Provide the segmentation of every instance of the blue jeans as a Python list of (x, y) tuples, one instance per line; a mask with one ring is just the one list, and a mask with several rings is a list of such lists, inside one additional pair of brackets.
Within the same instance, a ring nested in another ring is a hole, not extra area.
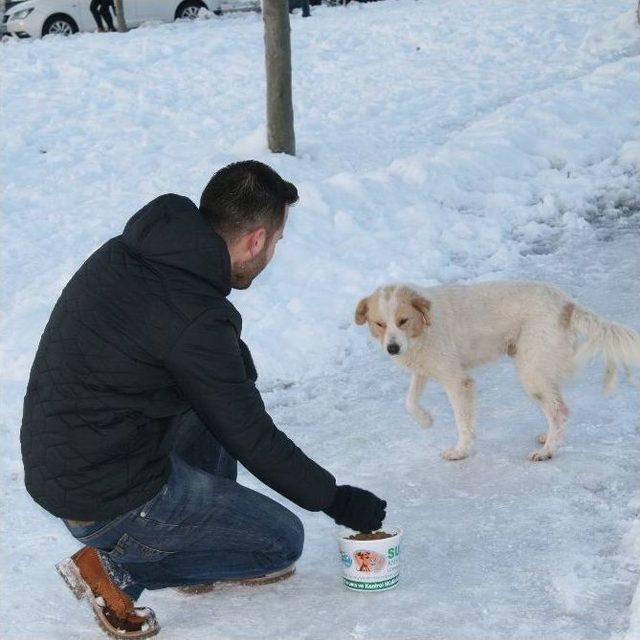
[(158, 494), (139, 507), (112, 520), (79, 525), (72, 521), (64, 521), (73, 536), (81, 542), (98, 550), (105, 566), (115, 583), (135, 600), (146, 589), (203, 584), (225, 579), (258, 577), (287, 567), (300, 558), (304, 537), (303, 526), (298, 517), (277, 502), (236, 482), (237, 463), (216, 440), (192, 411), (181, 418), (171, 459), (172, 467), (170, 477)]

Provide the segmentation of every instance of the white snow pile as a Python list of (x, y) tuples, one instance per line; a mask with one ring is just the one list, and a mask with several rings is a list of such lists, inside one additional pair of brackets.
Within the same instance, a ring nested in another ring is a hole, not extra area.
[[(134, 210), (161, 191), (174, 190), (196, 198), (213, 169), (226, 161), (252, 155), (269, 161), (300, 186), (301, 197), (274, 266), (251, 291), (236, 298), (264, 376), (285, 380), (316, 374), (363, 344), (349, 324), (355, 299), (383, 280), (404, 279), (432, 282), (506, 274), (523, 253), (548, 250), (566, 229), (578, 228), (597, 214), (637, 201), (639, 61), (630, 43), (632, 11), (617, 17), (611, 6), (571, 13), (563, 3), (552, 3), (546, 14), (526, 3), (515, 13), (503, 4), (495, 9), (506, 22), (501, 30), (478, 22), (488, 10), (431, 3), (421, 9), (402, 3), (317, 11), (313, 21), (295, 21), (294, 42), (299, 81), (296, 87), (299, 160), (269, 157), (264, 150), (260, 24), (258, 16), (140, 29), (125, 36), (77, 36), (68, 41), (11, 42), (4, 46), (6, 84), (13, 89), (5, 95), (6, 150), (5, 225), (12, 239), (8, 255), (14, 276), (6, 288), (7, 375), (18, 381), (26, 377), (39, 330), (52, 300), (86, 254), (119, 229)], [(328, 49), (327, 32), (344, 35), (343, 50), (358, 51), (358, 69), (350, 56)], [(284, 325), (295, 348), (281, 354), (271, 333)], [(379, 41), (389, 42), (390, 59), (379, 63)], [(408, 9), (417, 17), (410, 25), (398, 26)], [(358, 129), (357, 148), (350, 149), (351, 129)], [(345, 96), (341, 81), (355, 74), (356, 93), (349, 78)], [(544, 39), (534, 29), (550, 19)], [(358, 20), (357, 38), (345, 25)], [(36, 312), (41, 324), (24, 322)], [(393, 154), (394, 139), (405, 153)], [(37, 220), (41, 233), (28, 234)], [(442, 54), (451, 65), (440, 69)], [(77, 251), (51, 251), (72, 245)], [(361, 32), (365, 19), (372, 35)], [(55, 255), (54, 266), (40, 270)], [(389, 75), (375, 76), (379, 66)]]
[[(60, 592), (48, 566), (74, 546), (58, 525), (36, 510), (24, 491), (17, 438), (23, 391), (39, 337), (60, 289), (85, 258), (151, 198), (170, 190), (196, 199), (215, 168), (250, 156), (264, 161), (298, 185), (301, 195), (272, 265), (249, 290), (235, 295), (270, 408), (291, 434), (336, 473), (348, 474), (353, 483), (374, 484), (377, 476), (357, 458), (343, 453), (352, 445), (365, 452), (372, 421), (405, 424), (400, 398), (406, 380), (375, 352), (352, 318), (357, 299), (387, 280), (427, 283), (520, 276), (552, 278), (616, 319), (640, 327), (638, 309), (598, 298), (590, 279), (625, 300), (637, 294), (637, 256), (624, 233), (637, 233), (640, 204), (640, 32), (628, 0), (500, 0), (390, 0), (373, 4), (314, 8), (312, 19), (292, 18), (297, 157), (272, 156), (265, 147), (262, 18), (252, 14), (144, 27), (125, 34), (91, 34), (1, 43), (3, 164), (2, 169), (2, 407), (0, 411), (4, 512), (2, 562), (21, 577), (15, 590), (0, 597), (2, 638), (91, 637), (91, 622), (75, 637), (73, 605), (66, 601), (42, 619), (17, 622), (36, 597), (53, 602)], [(610, 420), (590, 378), (575, 396), (586, 412), (574, 418), (583, 428), (571, 455), (538, 471), (518, 465), (509, 480), (520, 498), (534, 494), (530, 507), (500, 490), (496, 469), (507, 476), (513, 460), (478, 456), (478, 467), (424, 469), (424, 434), (404, 426), (393, 451), (406, 466), (381, 465), (389, 480), (378, 488), (397, 503), (399, 519), (417, 518), (427, 535), (437, 531), (453, 546), (433, 549), (428, 569), (415, 558), (415, 572), (434, 576), (434, 588), (445, 590), (427, 603), (417, 583), (390, 597), (408, 622), (406, 636), (512, 638), (547, 637), (640, 637), (640, 594), (629, 604), (637, 576), (638, 525), (632, 523), (633, 460), (625, 437), (638, 445), (629, 391), (615, 397), (617, 435), (595, 427)], [(390, 638), (344, 612), (321, 634), (296, 614), (287, 628), (263, 619), (264, 637)], [(473, 518), (475, 506), (465, 498), (483, 486), (484, 523), (455, 572), (455, 589), (448, 585), (449, 554), (464, 554), (463, 530), (475, 522), (450, 514), (452, 485)], [(309, 527), (307, 574), (334, 575), (321, 560), (333, 547), (321, 518), (301, 513)], [(547, 523), (562, 544), (547, 552), (529, 520), (538, 508), (556, 514), (563, 527)], [(500, 562), (505, 510), (513, 509), (512, 527), (520, 571), (512, 574)], [(341, 592), (318, 593), (301, 570), (299, 596), (326, 613), (339, 606)], [(250, 637), (244, 622), (231, 631), (222, 618), (215, 632), (203, 626), (168, 637), (212, 638)], [(496, 390), (492, 418), (505, 445), (514, 414), (505, 413)], [(600, 438), (604, 480), (590, 476), (591, 442)], [(524, 613), (514, 597), (525, 592), (527, 580), (539, 579), (535, 602)], [(568, 530), (577, 523), (594, 534), (567, 548)], [(184, 627), (180, 601), (154, 594)], [(527, 549), (537, 549), (554, 570), (548, 576), (531, 561)], [(485, 565), (475, 565), (485, 533), (492, 540)], [(408, 486), (401, 469), (413, 469), (426, 491)], [(222, 595), (230, 616), (250, 603)], [(502, 602), (481, 579), (483, 571), (492, 571)], [(379, 388), (362, 378), (372, 357)], [(438, 448), (454, 436), (446, 428), (431, 442)], [(449, 598), (477, 622), (461, 622)], [(598, 243), (603, 234), (613, 239), (620, 254)], [(512, 373), (498, 378), (509, 390), (516, 385)], [(549, 488), (550, 503), (544, 503), (537, 483)], [(278, 590), (257, 608), (278, 603)], [(450, 529), (448, 538), (434, 521), (438, 516)], [(424, 511), (425, 495), (432, 495), (431, 512)], [(367, 404), (367, 419), (354, 410)], [(494, 378), (486, 397), (499, 387)]]
[[(265, 276), (265, 286), (238, 298), (255, 341), (286, 324), (290, 340), (306, 347), (298, 353), (297, 368), (289, 357), (279, 357), (277, 375), (283, 378), (316, 373), (329, 357), (356, 348), (349, 323), (355, 299), (386, 279), (434, 282), (481, 276), (500, 276), (516, 264), (523, 253), (548, 250), (563, 232), (583, 226), (584, 222), (610, 206), (638, 205), (638, 123), (640, 60), (627, 59), (602, 66), (590, 73), (557, 86), (515, 100), (452, 134), (444, 144), (423, 149), (378, 170), (359, 175), (344, 171), (312, 185), (302, 178), (302, 203), (291, 219), (291, 242), (283, 246), (275, 269)], [(287, 306), (266, 316), (262, 312), (276, 287), (279, 299), (288, 299)], [(259, 360), (274, 362), (273, 343), (257, 344)], [(327, 247), (332, 247), (331, 261), (326, 258)]]

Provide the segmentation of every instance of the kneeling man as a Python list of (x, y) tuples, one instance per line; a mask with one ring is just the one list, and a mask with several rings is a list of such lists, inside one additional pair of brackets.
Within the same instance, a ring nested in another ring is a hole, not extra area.
[(89, 601), (103, 630), (119, 638), (153, 636), (160, 629), (152, 610), (133, 605), (143, 590), (176, 587), (201, 591), (216, 582), (266, 582), (291, 575), (304, 543), (301, 520), (280, 504), (235, 482), (237, 460), (268, 486), (306, 510), (323, 511), (339, 523), (364, 532), (381, 527), (387, 503), (365, 490), (337, 484), (333, 476), (304, 454), (271, 420), (255, 385), (257, 375), (249, 350), (241, 338), (241, 316), (227, 299), (232, 288), (246, 289), (271, 260), (287, 222), (288, 208), (298, 200), (297, 189), (264, 164), (246, 160), (218, 170), (205, 189), (198, 207), (184, 196), (164, 195), (149, 203), (128, 221), (122, 234), (112, 238), (87, 259), (62, 292), (44, 332), (33, 365), (25, 399), (21, 438), (27, 490), (42, 507), (62, 520), (84, 547), (57, 567), (75, 594)]

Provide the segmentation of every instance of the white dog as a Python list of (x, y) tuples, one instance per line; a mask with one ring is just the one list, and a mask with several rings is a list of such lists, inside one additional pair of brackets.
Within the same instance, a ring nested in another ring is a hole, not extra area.
[(537, 439), (543, 446), (528, 457), (535, 461), (551, 458), (561, 441), (569, 411), (562, 398), (561, 387), (578, 366), (599, 353), (606, 364), (605, 393), (612, 391), (616, 384), (617, 368), (640, 364), (640, 334), (624, 326), (606, 322), (593, 313), (579, 306), (560, 290), (546, 283), (515, 281), (421, 288), (403, 284), (383, 286), (358, 303), (354, 319), (358, 325), (368, 322), (371, 333), (398, 364), (413, 373), (406, 401), (406, 409), (421, 424), (428, 428), (433, 422), (431, 415), (420, 406), (419, 400), (428, 379), (435, 379), (444, 387), (453, 409), (458, 431), (458, 443), (443, 453), (445, 459), (456, 460), (468, 457), (473, 445), (475, 426), (475, 399), (474, 382), (467, 371), (505, 355), (513, 357), (523, 388), (540, 406), (548, 422), (548, 432)]

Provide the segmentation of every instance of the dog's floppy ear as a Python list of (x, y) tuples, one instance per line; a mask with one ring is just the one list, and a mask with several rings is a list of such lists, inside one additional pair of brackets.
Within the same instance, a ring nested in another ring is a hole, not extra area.
[(411, 300), (411, 304), (422, 316), (424, 322), (426, 326), (431, 326), (431, 319), (430, 315), (431, 303), (429, 300), (418, 294), (414, 294)]
[(367, 320), (368, 309), (369, 303), (369, 296), (360, 300), (356, 308), (355, 315), (355, 321), (357, 325), (363, 325)]

